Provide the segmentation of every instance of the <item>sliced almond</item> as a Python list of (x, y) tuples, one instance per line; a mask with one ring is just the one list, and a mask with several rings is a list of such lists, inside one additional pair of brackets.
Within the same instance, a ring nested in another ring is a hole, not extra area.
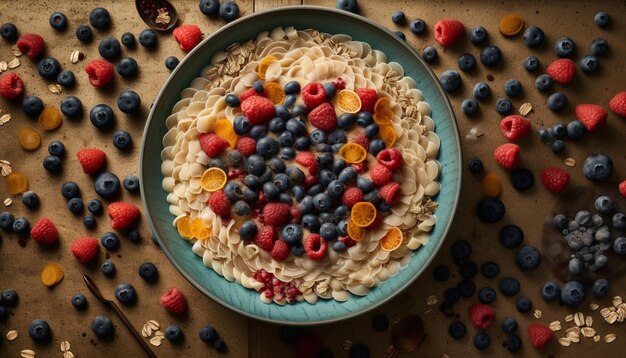
[(567, 315), (564, 319), (565, 321), (569, 323), (570, 322), (574, 320), (574, 316), (571, 314)]
[(614, 334), (607, 334), (604, 338), (604, 342), (606, 343), (610, 343), (614, 341), (616, 339), (616, 335)]
[(11, 51), (12, 55), (16, 57), (18, 57), (22, 56), (22, 52), (18, 49), (20, 48), (12, 48)]
[(8, 65), (6, 61), (0, 61), (0, 71), (6, 71), (8, 69)]
[(558, 341), (562, 346), (566, 346), (566, 347), (571, 345), (571, 340), (569, 338), (563, 337), (561, 339), (560, 337)]
[(426, 298), (426, 303), (429, 307), (430, 306), (437, 304), (438, 301), (436, 296), (434, 295), (432, 295)]
[(593, 303), (593, 302), (589, 304), (589, 306), (590, 310), (594, 311), (598, 309), (599, 307), (600, 306), (596, 303)]
[(61, 85), (57, 84), (49, 84), (48, 87), (49, 91), (57, 95), (62, 93), (63, 88)]
[(67, 351), (63, 353), (63, 358), (73, 358), (75, 357), (73, 353), (71, 351)]
[(612, 302), (614, 307), (617, 307), (623, 303), (622, 298), (621, 296), (615, 296)]
[(29, 349), (25, 349), (20, 352), (20, 356), (23, 358), (33, 358), (36, 356), (34, 351)]
[(0, 126), (5, 124), (9, 122), (11, 119), (12, 118), (10, 114), (7, 113), (0, 116)]
[(562, 329), (561, 322), (557, 320), (550, 323), (549, 328), (553, 331), (558, 331)]
[(565, 159), (564, 162), (566, 166), (573, 167), (577, 164), (576, 163), (575, 159), (569, 157)]
[(593, 341), (597, 343), (599, 342), (601, 338), (600, 335), (596, 335), (593, 337)]
[(578, 312), (574, 314), (574, 323), (577, 325), (575, 326), (581, 327), (585, 324), (584, 315), (582, 312)]
[(587, 316), (585, 320), (585, 322), (586, 326), (590, 327), (593, 326), (593, 318), (591, 316)]
[(64, 341), (60, 343), (60, 348), (62, 352), (66, 352), (70, 350), (70, 343), (68, 341)]
[(525, 116), (532, 111), (532, 104), (530, 103), (525, 103), (520, 106), (519, 111), (520, 115)]
[(9, 69), (13, 69), (19, 67), (21, 65), (21, 61), (16, 57), (7, 64), (7, 65)]
[(160, 328), (160, 324), (156, 321), (154, 320), (150, 320), (146, 323), (153, 329), (151, 330), (158, 330)]
[(541, 311), (537, 309), (534, 312), (534, 316), (536, 319), (540, 319), (542, 316), (542, 311)]
[(4, 206), (7, 207), (8, 207), (12, 204), (13, 200), (10, 198), (6, 198), (4, 201)]
[(11, 341), (15, 340), (18, 336), (18, 331), (16, 330), (12, 330), (8, 332), (7, 332), (6, 336), (7, 340)]
[(149, 342), (154, 346), (156, 346), (157, 347), (161, 345), (163, 339), (158, 337), (152, 337)]

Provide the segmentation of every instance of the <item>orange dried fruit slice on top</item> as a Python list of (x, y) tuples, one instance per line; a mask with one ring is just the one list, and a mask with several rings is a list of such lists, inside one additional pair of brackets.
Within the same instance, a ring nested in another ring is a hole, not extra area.
[(214, 192), (223, 188), (227, 181), (227, 174), (221, 169), (217, 167), (211, 167), (206, 170), (203, 174), (201, 178), (201, 185), (203, 189), (209, 192)]
[(20, 146), (24, 149), (29, 151), (33, 151), (39, 148), (41, 144), (41, 137), (38, 132), (33, 129), (28, 127), (24, 127), (19, 130), (18, 135), (18, 142)]
[(361, 102), (360, 98), (356, 92), (349, 90), (344, 89), (337, 94), (337, 98), (336, 103), (338, 107), (342, 112), (347, 113), (354, 114), (359, 112), (361, 108)]
[(483, 178), (482, 185), (483, 192), (486, 196), (493, 197), (497, 197), (500, 195), (502, 188), (500, 177), (495, 173), (489, 173)]
[(355, 224), (352, 220), (349, 220), (347, 226), (347, 231), (348, 235), (352, 240), (356, 241), (360, 241), (364, 238), (366, 231), (363, 227), (360, 227)]
[(397, 134), (393, 126), (389, 125), (382, 125), (380, 126), (379, 127), (379, 132), (378, 136), (382, 139), (386, 146), (388, 148), (392, 147), (395, 143), (397, 138)]
[(391, 251), (395, 250), (400, 247), (403, 241), (403, 234), (400, 229), (396, 227), (391, 227), (385, 235), (380, 241), (380, 247), (385, 251)]
[(376, 217), (376, 207), (372, 203), (368, 202), (358, 202), (352, 207), (350, 220), (353, 221), (356, 226), (362, 227), (366, 227), (373, 223)]
[(389, 97), (385, 97), (383, 96), (378, 99), (375, 104), (374, 109), (374, 113), (378, 112), (391, 111), (391, 100)]
[(177, 221), (176, 224), (177, 229), (179, 233), (183, 238), (188, 239), (192, 238), (193, 237), (193, 233), (191, 229), (191, 225), (190, 220), (188, 216), (185, 216)]
[(499, 25), (499, 29), (502, 34), (506, 36), (513, 36), (517, 34), (522, 30), (524, 23), (523, 19), (519, 15), (515, 14), (509, 14), (502, 18)]
[(380, 97), (377, 101), (374, 108), (374, 115), (373, 113), (374, 122), (380, 125), (391, 125), (395, 115), (391, 107), (391, 101), (389, 97)]
[(60, 110), (55, 107), (46, 106), (39, 116), (38, 119), (39, 124), (43, 130), (47, 131), (51, 131), (58, 128), (62, 122), (62, 118)]
[(264, 93), (267, 98), (271, 100), (274, 105), (278, 105), (283, 103), (286, 97), (286, 95), (281, 85), (275, 82), (270, 82), (265, 84), (264, 89)]
[(214, 128), (215, 134), (224, 139), (228, 142), (231, 148), (235, 148), (238, 137), (234, 130), (233, 124), (229, 120), (225, 118), (221, 118), (216, 121)]
[(211, 231), (209, 227), (206, 226), (201, 218), (197, 217), (191, 221), (190, 227), (191, 225), (191, 230), (193, 237), (199, 240), (204, 240), (208, 239), (211, 235)]
[(346, 163), (353, 164), (361, 163), (365, 160), (367, 156), (367, 152), (365, 148), (359, 144), (355, 143), (346, 143), (340, 148), (338, 153), (340, 157), (346, 161)]
[(56, 263), (52, 262), (45, 265), (41, 272), (40, 276), (42, 283), (48, 287), (50, 287), (58, 283), (62, 280), (64, 276), (64, 272), (62, 267)]
[(10, 195), (15, 195), (23, 193), (29, 190), (29, 183), (27, 177), (23, 174), (21, 172), (13, 171), (6, 178), (7, 186), (7, 190)]
[(265, 79), (265, 74), (271, 62), (278, 60), (277, 56), (269, 55), (260, 60), (260, 61), (257, 68), (257, 73), (260, 79), (263, 80)]

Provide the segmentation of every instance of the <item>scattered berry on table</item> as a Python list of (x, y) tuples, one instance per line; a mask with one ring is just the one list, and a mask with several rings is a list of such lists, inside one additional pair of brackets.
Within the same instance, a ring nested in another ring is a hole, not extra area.
[(561, 152), (564, 149), (565, 145), (564, 141), (559, 139), (560, 140), (555, 140), (552, 144), (551, 148), (553, 153), (557, 154)]
[(465, 53), (458, 57), (457, 64), (458, 62), (459, 69), (465, 72), (472, 71), (476, 66), (476, 61), (475, 57), (471, 54), (469, 53)]
[(488, 261), (481, 266), (481, 273), (487, 278), (493, 278), (499, 274), (500, 270), (498, 264), (492, 261)]
[(123, 304), (133, 304), (137, 300), (136, 292), (135, 288), (131, 285), (127, 283), (121, 283), (116, 287), (115, 292), (115, 296), (117, 300)]
[(472, 158), (468, 163), (468, 168), (470, 172), (474, 173), (478, 173), (482, 171), (483, 169), (483, 165), (482, 161), (478, 158)]
[(119, 247), (119, 239), (117, 235), (115, 233), (111, 232), (107, 232), (101, 237), (101, 241), (100, 241), (103, 247), (104, 247), (108, 250), (113, 250)]
[(531, 343), (535, 348), (540, 349), (551, 341), (553, 337), (553, 333), (551, 329), (547, 326), (542, 324), (529, 324), (527, 328), (527, 332), (529, 339)]
[(62, 113), (69, 118), (74, 119), (81, 117), (83, 114), (83, 107), (82, 103), (78, 97), (74, 96), (67, 96), (61, 101), (60, 108)]
[(38, 208), (40, 204), (40, 200), (39, 197), (36, 192), (32, 191), (28, 191), (22, 194), (22, 201), (25, 206), (30, 210), (34, 210)]
[(81, 25), (76, 29), (75, 34), (78, 40), (82, 42), (87, 42), (91, 41), (92, 37), (92, 32), (91, 27), (90, 27), (86, 25)]
[(138, 72), (138, 67), (137, 63), (135, 59), (130, 57), (124, 57), (118, 62), (116, 70), (122, 77), (130, 78), (136, 76)]
[(593, 104), (578, 104), (575, 108), (576, 117), (582, 122), (588, 131), (592, 132), (599, 129), (603, 128), (605, 126), (608, 114), (608, 112), (601, 106)]
[(26, 96), (23, 100), (22, 105), (22, 109), (24, 113), (28, 116), (32, 118), (36, 118), (40, 115), (44, 108), (44, 103), (39, 97), (35, 96)]
[(93, 9), (90, 13), (89, 18), (90, 24), (95, 28), (101, 30), (105, 30), (109, 28), (111, 24), (111, 19), (110, 14), (106, 8), (98, 7)]
[(491, 90), (488, 84), (484, 82), (478, 82), (473, 88), (473, 89), (472, 93), (475, 99), (482, 100), (487, 99), (491, 94)]
[(443, 46), (447, 46), (451, 45), (462, 37), (464, 33), (464, 26), (459, 20), (451, 19), (443, 19), (436, 22), (434, 26), (434, 33), (435, 41)]
[(139, 36), (139, 42), (143, 47), (151, 49), (151, 48), (155, 48), (157, 45), (157, 35), (155, 31), (151, 29), (146, 29), (142, 31), (141, 32)]
[(513, 318), (507, 318), (503, 321), (502, 326), (502, 330), (506, 333), (511, 334), (518, 330), (518, 325), (517, 321)]
[(461, 105), (461, 110), (462, 108), (463, 113), (469, 116), (475, 115), (478, 112), (479, 108), (479, 103), (473, 98), (466, 98), (468, 99), (464, 99)]
[(534, 184), (534, 177), (533, 173), (529, 170), (524, 168), (520, 168), (515, 170), (511, 174), (511, 181), (512, 185), (516, 190), (521, 191), (525, 191), (531, 188)]
[(396, 11), (392, 14), (391, 19), (394, 24), (401, 24), (405, 23), (406, 19), (404, 12), (400, 10)]
[(567, 125), (567, 135), (569, 139), (577, 140), (582, 138), (584, 135), (586, 131), (586, 127), (585, 126), (582, 122), (578, 120), (574, 120)]
[(223, 2), (219, 8), (219, 14), (222, 19), (227, 22), (230, 22), (238, 18), (240, 10), (236, 2), (234, 1), (228, 0), (224, 2)]
[(473, 27), (470, 31), (470, 41), (474, 44), (478, 45), (484, 43), (488, 38), (488, 33), (486, 29), (482, 26), (475, 26), (477, 27)]
[(181, 341), (183, 337), (183, 333), (182, 329), (178, 326), (174, 325), (171, 325), (166, 328), (164, 333), (166, 339), (173, 343), (177, 343)]
[(154, 264), (150, 262), (147, 262), (140, 265), (138, 271), (139, 275), (145, 280), (149, 282), (154, 282), (158, 276), (158, 272), (157, 268)]
[(136, 243), (139, 243), (137, 242), (141, 241), (141, 235), (140, 231), (136, 228), (131, 228), (133, 229), (128, 230), (126, 234), (127, 237), (129, 241)]
[[(172, 71), (177, 67), (179, 63), (179, 59), (177, 57), (173, 56), (168, 56), (165, 61), (165, 65), (168, 70)], [(238, 98), (237, 100), (237, 106), (239, 103)], [(236, 96), (230, 95), (228, 96), (232, 96), (236, 98)], [(228, 100), (227, 103), (228, 105)]]
[(466, 240), (457, 240), (452, 244), (451, 250), (452, 258), (456, 261), (454, 262), (459, 262), (466, 259), (471, 255), (472, 251), (472, 247), (470, 243)]
[(481, 63), (488, 67), (492, 67), (497, 65), (502, 59), (502, 52), (497, 46), (493, 45), (488, 45), (481, 51), (480, 56)]
[(580, 67), (583, 72), (588, 73), (592, 73), (597, 71), (599, 67), (599, 61), (596, 56), (592, 55), (585, 55), (580, 61)]
[(62, 70), (58, 75), (56, 80), (58, 84), (62, 85), (63, 87), (70, 88), (74, 86), (75, 82), (75, 78), (74, 73), (70, 70)]
[(444, 71), (440, 77), (440, 83), (445, 91), (449, 93), (453, 92), (459, 89), (461, 86), (462, 81), (459, 73), (453, 70)]
[(95, 227), (96, 223), (95, 217), (93, 215), (89, 214), (83, 217), (83, 223), (86, 228), (90, 229)]
[(84, 210), (84, 205), (82, 199), (81, 199), (77, 197), (69, 199), (69, 200), (67, 204), (68, 210), (72, 213), (76, 215), (82, 214)]
[(89, 212), (97, 216), (102, 214), (103, 212), (103, 206), (101, 201), (97, 199), (93, 199), (88, 202), (88, 203), (87, 207)]
[(419, 35), (425, 32), (426, 28), (426, 22), (422, 19), (418, 18), (418, 19), (413, 20), (409, 23), (409, 27), (410, 31), (414, 34)]
[(541, 176), (542, 182), (547, 189), (553, 192), (558, 193), (563, 191), (569, 182), (570, 177), (568, 172), (562, 169), (553, 167), (550, 167), (543, 170)]
[(583, 165), (583, 173), (586, 178), (593, 181), (600, 182), (606, 181), (609, 178), (613, 171), (613, 163), (610, 157), (603, 154), (595, 154), (588, 156)]
[(34, 34), (24, 34), (19, 37), (16, 44), (20, 51), (25, 55), (32, 60), (37, 60), (44, 52), (46, 45), (44, 39), (40, 35)]
[(87, 174), (92, 174), (98, 171), (103, 166), (106, 161), (106, 153), (99, 149), (95, 148), (85, 148), (77, 151), (77, 157), (84, 173)]
[(494, 159), (499, 165), (505, 169), (514, 169), (518, 166), (520, 159), (520, 148), (518, 145), (511, 143), (505, 143), (495, 148), (494, 153)]
[(541, 291), (541, 295), (544, 300), (549, 301), (555, 300), (556, 298), (560, 297), (561, 289), (556, 283), (550, 281), (543, 284)]
[(510, 97), (515, 97), (519, 96), (522, 92), (522, 86), (520, 81), (516, 79), (510, 79), (505, 82), (504, 87), (505, 94)]
[[(207, 343), (212, 344), (218, 339), (219, 339), (219, 335), (215, 328), (210, 325), (209, 325), (202, 327), (200, 331), (199, 332), (199, 336), (202, 341)], [(293, 341), (295, 344), (295, 339)], [(281, 335), (282, 337), (282, 333), (281, 331)], [(288, 340), (291, 341), (291, 339)]]
[(454, 320), (449, 327), (449, 335), (456, 339), (459, 339), (465, 336), (467, 331), (465, 324), (462, 321)]
[(602, 11), (595, 14), (594, 19), (595, 23), (598, 27), (603, 28), (608, 27), (611, 23), (609, 14), (605, 12)]
[(96, 59), (89, 62), (85, 68), (85, 70), (88, 75), (89, 79), (91, 85), (97, 88), (104, 87), (112, 81), (114, 76), (114, 72), (113, 65), (107, 61), (103, 60)]
[(187, 312), (187, 303), (185, 298), (181, 291), (177, 288), (170, 288), (160, 299), (160, 304), (167, 310), (172, 313), (181, 314)]
[(131, 136), (129, 132), (123, 130), (119, 130), (113, 134), (112, 140), (115, 147), (122, 151), (126, 150), (130, 148), (132, 144), (132, 140)]
[(130, 176), (126, 176), (123, 181), (123, 185), (125, 189), (129, 192), (133, 193), (139, 190), (139, 180), (137, 176), (132, 175)]
[(563, 37), (556, 40), (554, 46), (554, 50), (557, 56), (562, 57), (570, 57), (574, 54), (576, 47), (574, 42), (571, 38), (567, 37)]
[(436, 266), (433, 272), (433, 275), (436, 281), (442, 282), (447, 280), (448, 279), (450, 275), (450, 271), (448, 267), (443, 265)]
[(490, 336), (487, 334), (483, 332), (479, 332), (474, 338), (474, 346), (480, 350), (486, 349), (490, 344)]
[(18, 32), (17, 28), (14, 24), (10, 23), (5, 23), (0, 26), (0, 36), (4, 39), (11, 42), (15, 42), (17, 40), (18, 36)]
[(394, 34), (404, 41), (408, 40), (406, 38), (406, 37), (403, 32), (399, 31), (395, 31)]
[(43, 167), (49, 172), (54, 174), (60, 172), (62, 167), (62, 163), (60, 158), (56, 156), (52, 155), (45, 157), (43, 161)]
[(501, 114), (507, 114), (511, 112), (512, 108), (512, 102), (507, 98), (499, 98), (496, 102), (495, 107), (496, 105), (496, 111)]
[(423, 60), (428, 63), (432, 63), (437, 59), (438, 55), (436, 48), (435, 48), (431, 46), (424, 48), (422, 55)]
[(605, 296), (608, 292), (610, 286), (608, 281), (605, 279), (598, 279), (593, 283), (592, 288), (592, 293), (593, 297), (597, 298), (601, 298)]
[(475, 304), (470, 307), (469, 315), (472, 322), (475, 327), (481, 329), (487, 329), (492, 325), (495, 320), (496, 311), (490, 306), (486, 304)]
[(478, 267), (477, 266), (474, 262), (470, 261), (464, 261), (459, 265), (459, 269), (461, 276), (465, 279), (471, 279), (475, 277), (478, 271)]
[(529, 131), (531, 126), (530, 121), (526, 118), (520, 115), (510, 115), (502, 119), (500, 126), (501, 131), (506, 138), (510, 140), (515, 141), (519, 139), (525, 135)]
[(526, 46), (530, 48), (534, 48), (538, 47), (542, 45), (544, 41), (544, 32), (540, 28), (532, 26), (526, 29), (523, 35), (523, 41)]
[(532, 302), (529, 298), (524, 296), (524, 297), (519, 298), (516, 303), (516, 308), (519, 312), (524, 313), (530, 312), (532, 308), (533, 307)]
[(534, 72), (539, 68), (540, 64), (540, 62), (538, 58), (534, 56), (529, 56), (525, 58), (524, 63), (524, 68), (529, 72)]
[(539, 91), (543, 92), (547, 92), (551, 90), (553, 86), (553, 78), (546, 74), (540, 74), (535, 80), (535, 86)]
[(71, 304), (77, 309), (81, 310), (86, 308), (87, 306), (87, 301), (86, 297), (82, 294), (81, 293), (77, 293), (72, 296), (71, 300)]
[(6, 231), (11, 231), (12, 229), (14, 220), (15, 220), (13, 215), (9, 212), (4, 212), (0, 213), (0, 228)]
[(122, 230), (126, 228), (132, 224), (140, 215), (139, 209), (135, 206), (131, 204), (122, 202), (115, 202), (108, 205), (108, 214), (111, 220), (111, 225), (112, 229), (117, 230)]
[(509, 335), (506, 339), (505, 343), (506, 347), (510, 352), (514, 352), (519, 351), (519, 350), (522, 346), (522, 342), (519, 336), (515, 335)]
[(486, 223), (494, 223), (502, 219), (505, 213), (505, 207), (503, 203), (497, 198), (484, 198), (477, 204), (476, 211), (478, 216), (480, 220)]
[(128, 48), (132, 48), (135, 47), (136, 43), (136, 40), (135, 35), (129, 32), (125, 32), (121, 37), (121, 42), (124, 46)]
[(116, 268), (113, 262), (109, 260), (105, 260), (102, 264), (101, 266), (101, 270), (104, 275), (108, 277), (110, 277), (114, 276), (116, 272)]
[(479, 297), (480, 302), (485, 304), (489, 304), (495, 301), (496, 297), (496, 293), (495, 290), (489, 287), (485, 287), (480, 290), (478, 295)]
[(517, 294), (519, 292), (520, 288), (520, 284), (518, 280), (514, 278), (510, 277), (505, 277), (500, 283), (499, 288), (502, 293), (506, 296), (513, 296)]
[(115, 122), (115, 118), (113, 110), (108, 105), (104, 104), (98, 104), (91, 109), (90, 114), (90, 121), (96, 128), (104, 130), (109, 128), (113, 126)]
[(472, 280), (464, 279), (457, 285), (457, 289), (459, 293), (462, 297), (471, 297), (475, 294), (476, 288), (475, 284)]
[(611, 218), (611, 224), (612, 224), (614, 228), (621, 230), (626, 230), (626, 216), (622, 213), (615, 213)]
[(342, 10), (347, 11), (353, 13), (357, 13), (358, 11), (358, 5), (357, 0), (336, 0), (336, 8)]
[(220, 5), (220, 1), (218, 0), (200, 0), (199, 6), (200, 10), (203, 14), (208, 16), (217, 15), (219, 12)]
[(55, 58), (49, 57), (45, 57), (39, 61), (38, 66), (38, 71), (39, 75), (46, 79), (51, 81), (55, 81), (60, 71), (60, 63)]
[(591, 43), (590, 50), (592, 54), (596, 56), (600, 56), (605, 55), (608, 51), (608, 45), (607, 41), (603, 38), (595, 38)]
[(594, 205), (595, 209), (599, 212), (605, 214), (611, 213), (615, 208), (614, 202), (607, 196), (600, 196), (595, 200)]
[(186, 52), (191, 51), (202, 39), (202, 33), (200, 29), (197, 25), (193, 24), (185, 24), (174, 28), (173, 35), (182, 50)]
[(612, 112), (621, 117), (626, 118), (626, 91), (624, 92), (620, 92), (613, 96), (611, 100), (610, 101), (609, 106)]
[(109, 60), (113, 60), (119, 57), (121, 53), (121, 47), (119, 41), (114, 37), (110, 36), (106, 36), (100, 40), (98, 47), (99, 54), (104, 58)]
[(116, 196), (120, 193), (120, 183), (119, 179), (116, 175), (109, 172), (103, 172), (97, 176), (94, 182), (94, 188), (96, 193), (102, 197), (106, 199), (112, 198)]
[(138, 112), (141, 106), (141, 100), (139, 95), (135, 91), (127, 90), (120, 93), (118, 97), (117, 104), (119, 109), (123, 112), (129, 114), (134, 114)]
[(61, 187), (61, 193), (67, 200), (81, 196), (80, 195), (79, 188), (77, 184), (74, 182), (65, 182)]
[(585, 298), (585, 290), (584, 286), (580, 283), (576, 281), (568, 281), (562, 286), (560, 296), (561, 302), (566, 305), (571, 307), (575, 307), (580, 306), (584, 302)]
[(29, 324), (28, 331), (29, 336), (37, 343), (40, 344), (45, 344), (51, 341), (52, 336), (51, 329), (48, 323), (44, 320), (40, 319), (36, 319)]
[(113, 338), (114, 334), (114, 330), (112, 322), (107, 316), (96, 316), (93, 320), (91, 326), (93, 332), (98, 338), (107, 340)]

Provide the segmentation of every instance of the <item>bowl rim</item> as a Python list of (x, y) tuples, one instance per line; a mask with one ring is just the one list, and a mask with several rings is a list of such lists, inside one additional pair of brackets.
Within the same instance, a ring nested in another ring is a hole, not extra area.
[[(337, 9), (322, 6), (310, 5), (290, 5), (265, 10), (245, 15), (221, 27), (199, 43), (195, 48), (188, 52), (164, 83), (158, 93), (149, 111), (142, 136), (139, 158), (139, 173), (141, 201), (144, 210), (144, 214), (153, 235), (168, 259), (180, 274), (196, 289), (222, 306), (249, 318), (275, 324), (279, 324), (295, 326), (312, 326), (339, 322), (359, 316), (375, 309), (388, 302), (413, 284), (425, 271), (437, 255), (449, 233), (457, 211), (462, 187), (462, 149), (458, 124), (450, 100), (435, 74), (422, 58), (416, 50), (390, 30), (364, 16)], [(308, 10), (334, 13), (353, 18), (375, 28), (379, 31), (386, 33), (396, 40), (398, 44), (413, 54), (436, 85), (437, 89), (442, 96), (451, 124), (458, 150), (456, 154), (458, 179), (452, 205), (450, 218), (432, 254), (415, 274), (396, 291), (364, 309), (356, 310), (340, 317), (315, 321), (309, 321), (303, 322), (274, 319), (258, 316), (245, 311), (219, 298), (204, 288), (179, 265), (158, 234), (146, 201), (146, 194), (144, 190), (144, 158), (148, 129), (155, 115), (156, 105), (164, 95), (165, 90), (188, 59), (203, 46), (209, 42), (215, 37), (254, 18), (262, 17), (270, 13), (290, 12), (295, 10)]]

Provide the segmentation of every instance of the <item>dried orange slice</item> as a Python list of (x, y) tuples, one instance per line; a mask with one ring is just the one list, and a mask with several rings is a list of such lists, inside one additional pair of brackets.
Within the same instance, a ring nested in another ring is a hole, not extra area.
[(35, 150), (39, 148), (41, 144), (41, 137), (38, 132), (33, 129), (28, 127), (24, 127), (19, 130), (18, 135), (18, 142), (21, 147), (26, 150), (31, 151)]
[(383, 140), (387, 148), (388, 148), (392, 147), (395, 143), (397, 136), (396, 132), (393, 126), (387, 125), (382, 125), (380, 126), (379, 127), (379, 132), (378, 136)]
[(60, 110), (55, 107), (46, 106), (40, 114), (38, 118), (38, 122), (43, 130), (48, 131), (54, 130), (60, 126), (62, 122), (62, 118)]
[(376, 217), (376, 207), (372, 203), (368, 202), (358, 202), (352, 207), (350, 220), (353, 221), (356, 226), (362, 227), (366, 227), (373, 223)]
[(203, 174), (201, 178), (201, 185), (203, 189), (209, 192), (214, 192), (223, 188), (227, 181), (227, 174), (221, 169), (217, 167), (211, 167), (206, 170)]
[(400, 229), (396, 227), (391, 227), (385, 235), (380, 241), (380, 247), (385, 251), (391, 251), (395, 250), (400, 247), (403, 241), (403, 234)]
[(502, 18), (499, 25), (499, 29), (502, 34), (506, 36), (513, 36), (519, 33), (522, 29), (524, 24), (523, 19), (519, 15), (515, 14), (509, 14)]
[(62, 280), (64, 276), (64, 272), (62, 267), (56, 263), (52, 262), (47, 264), (46, 264), (42, 270), (40, 275), (42, 283), (47, 286), (50, 287), (58, 283)]
[(191, 225), (190, 220), (188, 216), (185, 216), (177, 221), (176, 224), (177, 229), (179, 233), (183, 238), (188, 239), (192, 238), (193, 237), (193, 233), (191, 229)]
[(7, 186), (7, 190), (10, 195), (16, 195), (28, 191), (29, 185), (28, 178), (23, 174), (21, 172), (13, 171), (6, 178)]
[(348, 235), (352, 240), (356, 241), (360, 241), (364, 238), (366, 230), (362, 227), (357, 226), (352, 220), (349, 220), (347, 226), (347, 231)]
[(500, 179), (498, 175), (494, 173), (489, 173), (483, 178), (482, 185), (483, 192), (486, 196), (495, 197), (500, 195), (502, 187)]
[(389, 97), (380, 97), (375, 104), (373, 117), (375, 122), (380, 125), (391, 125), (393, 119), (394, 119), (395, 115), (391, 108), (391, 101)]
[(257, 69), (257, 73), (260, 79), (263, 80), (265, 79), (265, 74), (271, 62), (278, 60), (278, 58), (272, 55), (269, 55), (260, 60)]
[(201, 218), (195, 217), (191, 222), (190, 226), (193, 237), (199, 240), (204, 240), (208, 239), (211, 235), (211, 231), (209, 227), (206, 226)]
[(358, 113), (361, 108), (361, 102), (360, 98), (356, 92), (349, 90), (344, 89), (338, 93), (336, 103), (338, 107), (341, 111), (345, 113), (349, 113), (353, 114)]
[(270, 82), (265, 84), (264, 90), (264, 94), (265, 94), (267, 98), (271, 100), (273, 104), (278, 105), (283, 103), (286, 97), (285, 93), (282, 87), (279, 83), (274, 82)]
[(236, 142), (238, 137), (234, 130), (233, 124), (229, 120), (225, 118), (221, 118), (216, 121), (214, 128), (215, 134), (224, 139), (228, 142), (231, 148), (235, 148)]
[(365, 160), (367, 156), (367, 152), (364, 147), (359, 144), (355, 143), (345, 143), (340, 149), (338, 153), (340, 157), (346, 161), (346, 163), (355, 164), (360, 163)]

